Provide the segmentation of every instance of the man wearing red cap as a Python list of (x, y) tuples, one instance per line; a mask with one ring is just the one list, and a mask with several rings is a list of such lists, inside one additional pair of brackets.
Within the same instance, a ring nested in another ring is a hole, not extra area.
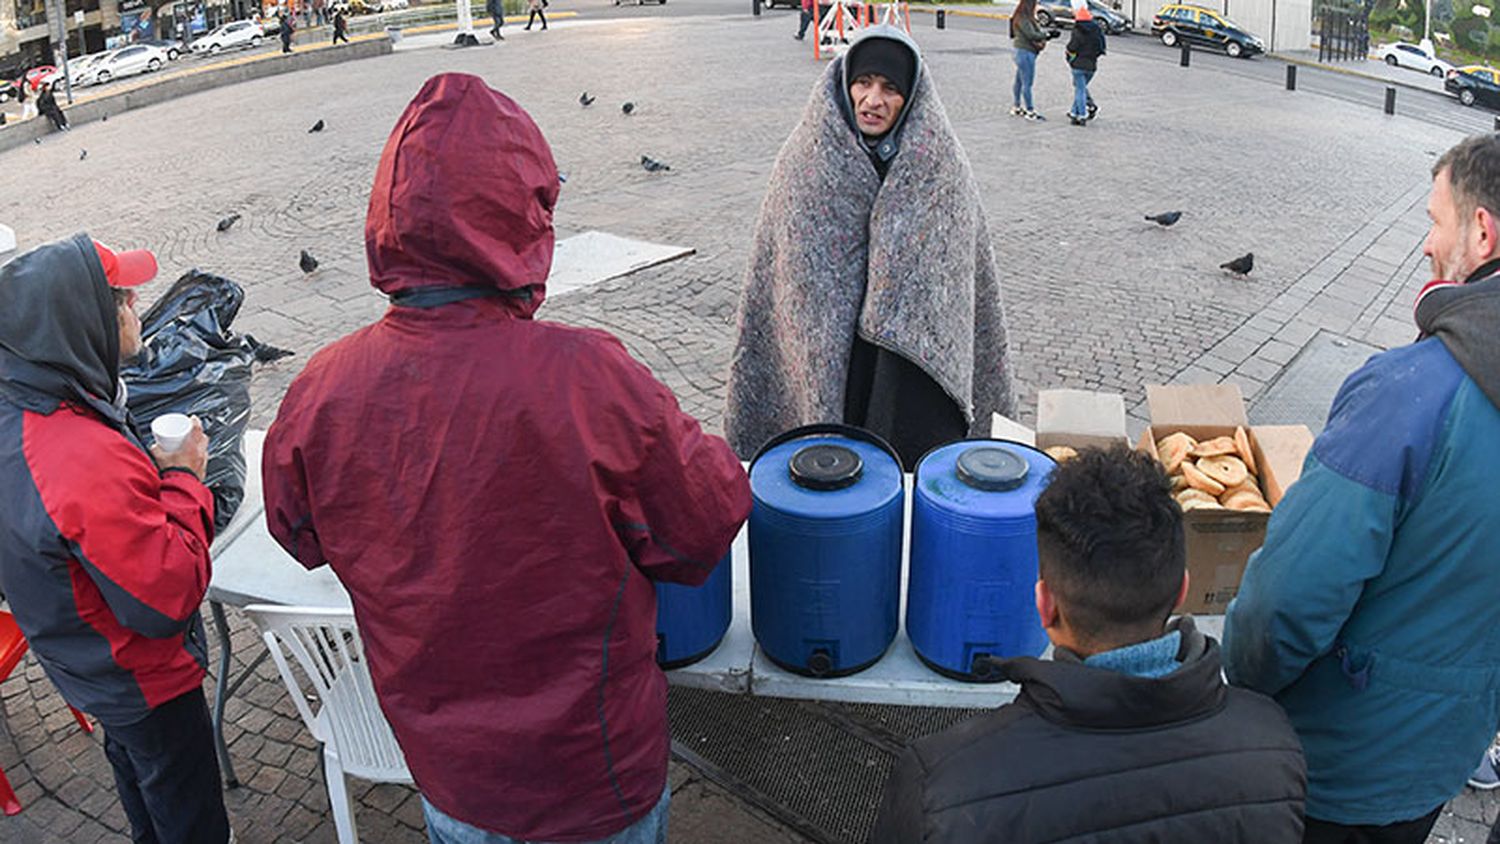
[(116, 252), (83, 235), (37, 247), (0, 268), (0, 537), (0, 587), (41, 666), (69, 704), (96, 717), (105, 729), (105, 748), (136, 843), (221, 844), (229, 833), (202, 682), (208, 658), (199, 608), (210, 579), (213, 497), (203, 482), (208, 441), (197, 421), (182, 446), (171, 452), (146, 447), (127, 415), (119, 364), (141, 351), (141, 324), (134, 310), (135, 288), (156, 276), (156, 259), (144, 250)]

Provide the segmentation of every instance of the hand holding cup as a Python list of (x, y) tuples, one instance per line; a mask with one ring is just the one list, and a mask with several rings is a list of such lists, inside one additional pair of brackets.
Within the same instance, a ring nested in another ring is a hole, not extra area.
[(175, 413), (161, 415), (153, 421), (151, 427), (155, 442), (150, 451), (161, 469), (178, 468), (187, 469), (202, 481), (206, 471), (208, 440), (198, 417)]

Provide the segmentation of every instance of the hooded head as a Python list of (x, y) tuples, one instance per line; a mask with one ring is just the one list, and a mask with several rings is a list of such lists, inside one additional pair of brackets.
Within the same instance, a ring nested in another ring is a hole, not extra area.
[(912, 107), (921, 73), (920, 54), (915, 42), (903, 31), (887, 23), (872, 27), (856, 41), (843, 58), (843, 87), (847, 118), (870, 152), (882, 162), (888, 162), (898, 152), (900, 129)]
[(0, 267), (0, 348), (28, 366), (25, 375), (18, 375), (16, 366), (7, 366), (6, 378), (18, 378), (56, 398), (87, 402), (89, 397), (115, 402), (120, 361), (121, 311), (110, 286), (128, 290), (151, 279), (156, 274), (155, 258), (143, 250), (115, 253), (82, 233), (69, 239), (39, 246)]
[(558, 174), (549, 147), (539, 128), (521, 107), (474, 75), (450, 73), (430, 78), (401, 115), (384, 148), (371, 194), (366, 221), (366, 250), (372, 285), (388, 295), (426, 288), (480, 288), (503, 292), (515, 310), (528, 317), (541, 304), (554, 250), (553, 212), (559, 193)]

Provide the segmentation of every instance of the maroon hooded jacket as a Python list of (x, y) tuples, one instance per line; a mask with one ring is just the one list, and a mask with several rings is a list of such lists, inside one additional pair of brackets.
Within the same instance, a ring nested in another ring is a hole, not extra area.
[(265, 442), (263, 473), (269, 530), (308, 568), (330, 563), (351, 594), (380, 700), (422, 794), (446, 815), (515, 838), (582, 842), (611, 836), (648, 813), (663, 794), (669, 751), (665, 677), (656, 665), (654, 579), (701, 584), (751, 509), (747, 477), (729, 447), (680, 410), (673, 395), (607, 333), (534, 320), (553, 254), (552, 210), (559, 192), (557, 171), (543, 135), (521, 107), (472, 76), (445, 73), (428, 81), (400, 118), (385, 147), (372, 192), (365, 232), (372, 284), (394, 300), (383, 319), (321, 350), (291, 386)]

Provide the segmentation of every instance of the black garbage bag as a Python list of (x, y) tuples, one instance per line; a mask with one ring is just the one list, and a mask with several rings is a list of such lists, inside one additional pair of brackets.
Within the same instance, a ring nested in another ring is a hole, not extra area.
[(142, 317), (143, 353), (122, 367), (121, 375), (126, 384), (128, 408), (148, 446), (153, 442), (149, 424), (160, 415), (176, 412), (199, 417), (209, 441), (205, 482), (214, 495), (216, 531), (225, 528), (243, 500), (246, 466), (241, 441), (250, 416), (249, 386), (252, 364), (272, 361), (294, 353), (258, 342), (251, 335), (237, 335), (228, 329), (241, 307), (245, 291), (234, 281), (194, 269), (183, 275)]

